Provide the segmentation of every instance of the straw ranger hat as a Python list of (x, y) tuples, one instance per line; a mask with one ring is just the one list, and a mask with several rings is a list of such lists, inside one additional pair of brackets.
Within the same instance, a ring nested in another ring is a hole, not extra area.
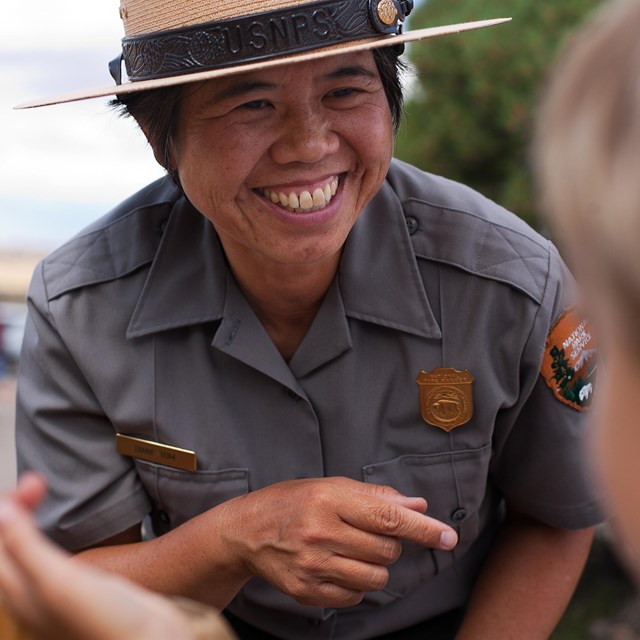
[[(310, 2), (299, 0), (120, 0), (120, 16), (123, 22), (125, 35), (122, 41), (122, 53), (108, 65), (116, 84), (22, 104), (16, 108), (28, 108), (105, 96), (123, 94), (197, 81), (299, 61), (305, 61), (330, 55), (394, 45), (495, 25), (510, 19), (500, 19), (449, 25), (403, 32), (403, 23), (413, 8), (413, 0), (323, 0)], [(124, 80), (122, 74), (123, 62), (128, 79)]]

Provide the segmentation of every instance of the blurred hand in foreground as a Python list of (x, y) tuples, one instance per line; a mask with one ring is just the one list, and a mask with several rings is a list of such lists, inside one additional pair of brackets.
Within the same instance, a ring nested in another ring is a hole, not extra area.
[(119, 640), (126, 638), (138, 640), (172, 640), (179, 637), (188, 640), (203, 638), (218, 640), (230, 640), (234, 637), (220, 616), (213, 610), (190, 601), (172, 600), (142, 589), (123, 579), (96, 569), (70, 556), (53, 545), (38, 531), (31, 514), (46, 494), (46, 483), (37, 474), (25, 474), (14, 491), (0, 498), (0, 602), (7, 610), (0, 612), (0, 635), (6, 640), (33, 638), (40, 640)]

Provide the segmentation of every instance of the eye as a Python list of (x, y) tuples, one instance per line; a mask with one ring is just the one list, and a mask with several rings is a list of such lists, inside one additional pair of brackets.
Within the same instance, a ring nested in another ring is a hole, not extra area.
[(253, 111), (260, 110), (267, 108), (271, 104), (265, 100), (254, 100), (240, 105), (241, 109)]
[(357, 93), (358, 93), (358, 89), (351, 87), (345, 87), (337, 89), (330, 92), (328, 97), (340, 98), (349, 97)]

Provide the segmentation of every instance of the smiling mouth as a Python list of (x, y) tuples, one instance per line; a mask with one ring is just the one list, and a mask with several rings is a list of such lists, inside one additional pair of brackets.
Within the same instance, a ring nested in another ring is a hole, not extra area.
[(329, 181), (323, 186), (317, 188), (312, 191), (306, 190), (281, 190), (273, 191), (267, 188), (263, 188), (259, 190), (262, 195), (273, 203), (291, 212), (300, 213), (312, 212), (325, 208), (331, 201), (338, 189), (339, 183), (339, 178), (335, 177)]

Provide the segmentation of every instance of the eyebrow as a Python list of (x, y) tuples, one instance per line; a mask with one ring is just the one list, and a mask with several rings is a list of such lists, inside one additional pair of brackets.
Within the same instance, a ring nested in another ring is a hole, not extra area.
[(327, 74), (322, 78), (325, 80), (333, 80), (354, 77), (363, 77), (371, 79), (377, 78), (378, 74), (363, 66), (357, 65), (353, 65), (349, 66), (341, 67)]
[(213, 100), (216, 102), (239, 97), (259, 91), (270, 90), (277, 88), (278, 85), (261, 81), (246, 81), (236, 83), (214, 95)]
[[(277, 89), (279, 85), (275, 83), (271, 83), (258, 80), (247, 80), (237, 82), (215, 94), (213, 100), (217, 102), (236, 98), (261, 91)], [(374, 79), (378, 77), (376, 73), (363, 66), (357, 65), (351, 65), (339, 68), (324, 75), (319, 79), (322, 81), (327, 81), (358, 77), (362, 77), (370, 79)]]

